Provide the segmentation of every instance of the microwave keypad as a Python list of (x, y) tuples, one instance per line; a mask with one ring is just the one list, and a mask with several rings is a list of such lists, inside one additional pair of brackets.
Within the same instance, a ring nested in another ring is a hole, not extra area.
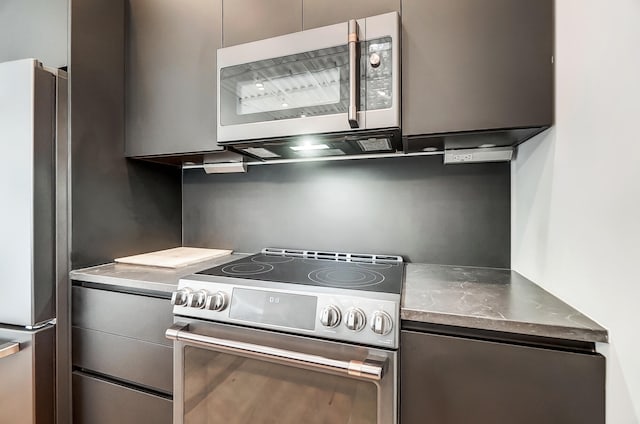
[(384, 109), (392, 107), (392, 48), (391, 37), (381, 39), (373, 40), (366, 42), (362, 52), (361, 61), (365, 87), (362, 87), (363, 95), (367, 100), (360, 103), (365, 105), (364, 109), (369, 110)]

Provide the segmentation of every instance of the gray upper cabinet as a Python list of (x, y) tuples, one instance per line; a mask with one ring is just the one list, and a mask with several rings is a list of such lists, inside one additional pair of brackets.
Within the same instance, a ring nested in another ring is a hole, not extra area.
[(282, 35), (302, 30), (302, 0), (224, 0), (223, 29), (223, 41), (225, 47)]
[(179, 2), (167, 0), (128, 0), (126, 56), (126, 155), (135, 157), (178, 154), (219, 150), (216, 134), (216, 51), (222, 44), (222, 0), (188, 0)]
[(348, 21), (350, 19), (356, 19), (368, 17), (395, 11), (400, 11), (400, 0), (303, 0), (303, 25), (304, 29), (309, 29)]
[(188, 154), (219, 151), (216, 133), (217, 80), (216, 63), (217, 49), (303, 30), (399, 10), (402, 17), (402, 131), (407, 140), (406, 151), (418, 151), (427, 148), (452, 148), (477, 147), (484, 144), (509, 145), (520, 143), (553, 123), (553, 45), (554, 39), (553, 0), (222, 0), (188, 0), (181, 2), (166, 0), (128, 0), (126, 84), (126, 155), (131, 157), (182, 156), (181, 160), (190, 161)]
[(403, 132), (404, 136), (496, 129), (536, 127), (550, 125), (553, 117), (553, 0), (531, 0), (402, 0), (403, 38), (402, 42), (403, 74)]

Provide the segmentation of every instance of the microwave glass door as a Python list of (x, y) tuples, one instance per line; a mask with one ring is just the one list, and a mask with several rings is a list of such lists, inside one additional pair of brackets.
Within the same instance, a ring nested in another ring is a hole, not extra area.
[(229, 424), (295, 423), (318, 424), (378, 424), (378, 386), (373, 382), (279, 364), (264, 360), (252, 359), (237, 355), (218, 352), (203, 348), (186, 346), (184, 350), (184, 375), (183, 386), (184, 404), (182, 420), (184, 424), (224, 423)]
[[(260, 61), (220, 68), (220, 122), (222, 126), (339, 114), (346, 114), (349, 106), (349, 57), (347, 44), (338, 46)], [(360, 89), (359, 110), (383, 109), (392, 107), (392, 47), (391, 36), (374, 40), (364, 41), (359, 44), (360, 70)]]

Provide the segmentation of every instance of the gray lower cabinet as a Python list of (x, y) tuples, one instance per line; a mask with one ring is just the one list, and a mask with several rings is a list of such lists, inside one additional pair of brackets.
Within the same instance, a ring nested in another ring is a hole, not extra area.
[(126, 25), (126, 131), (125, 154), (130, 157), (142, 157), (216, 151), (221, 149), (217, 144), (216, 128), (217, 94), (217, 49), (222, 46), (222, 0), (190, 0), (177, 2), (168, 0), (129, 0)]
[(308, 29), (345, 22), (351, 19), (358, 19), (400, 10), (401, 0), (303, 0), (303, 28)]
[(402, 0), (402, 62), (403, 136), (497, 129), (536, 127), (550, 125), (553, 118), (553, 37), (554, 31), (553, 0)]
[(302, 30), (302, 0), (224, 0), (223, 29), (223, 43), (224, 47), (250, 42), (295, 32)]
[(73, 386), (73, 424), (172, 424), (172, 402), (167, 398), (147, 393), (120, 385), (75, 371), (72, 378)]
[(165, 338), (164, 333), (173, 323), (172, 308), (168, 298), (149, 294), (128, 293), (106, 290), (75, 281), (72, 290), (72, 364), (74, 369), (73, 386), (74, 423), (171, 423), (172, 414), (173, 368), (173, 344)]
[(73, 366), (115, 378), (124, 382), (170, 395), (173, 390), (172, 366), (173, 354), (173, 348), (144, 341), (107, 333), (79, 328), (73, 328), (72, 332), (73, 344), (72, 352)]
[(600, 355), (524, 346), (411, 331), (401, 331), (401, 380), (400, 404), (402, 424), (459, 424), (480, 423), (503, 424), (605, 424), (605, 359)]

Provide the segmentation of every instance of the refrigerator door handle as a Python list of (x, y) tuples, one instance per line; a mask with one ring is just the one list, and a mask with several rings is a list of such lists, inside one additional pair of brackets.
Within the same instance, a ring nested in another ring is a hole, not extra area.
[(20, 344), (17, 342), (7, 342), (9, 343), (0, 344), (0, 359), (6, 357), (10, 356), (20, 351)]

